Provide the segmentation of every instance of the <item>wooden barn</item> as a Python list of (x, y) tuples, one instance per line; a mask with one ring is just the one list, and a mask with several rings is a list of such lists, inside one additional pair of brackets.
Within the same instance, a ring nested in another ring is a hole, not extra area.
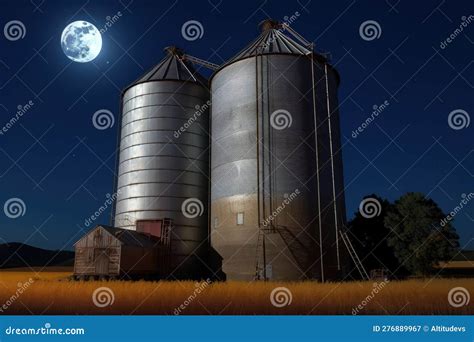
[(169, 227), (159, 236), (145, 232), (141, 232), (102, 225), (98, 225), (88, 233), (75, 244), (75, 254), (74, 275), (76, 279), (103, 278), (109, 278), (128, 279), (148, 277), (158, 277), (166, 275), (169, 270), (170, 240)]

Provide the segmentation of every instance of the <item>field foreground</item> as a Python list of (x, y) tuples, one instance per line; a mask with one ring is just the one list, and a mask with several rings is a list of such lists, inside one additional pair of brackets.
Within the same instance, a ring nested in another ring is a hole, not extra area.
[(474, 293), (474, 279), (447, 279), (394, 281), (386, 283), (363, 282), (331, 283), (324, 284), (312, 282), (232, 282), (218, 283), (196, 282), (96, 281), (80, 282), (68, 280), (69, 272), (24, 272), (1, 271), (0, 276), (0, 314), (144, 314), (187, 315), (194, 314), (203, 315), (280, 314), (317, 315), (340, 314), (379, 314), (383, 315), (440, 314), (455, 315), (474, 314), (474, 306), (469, 297)]

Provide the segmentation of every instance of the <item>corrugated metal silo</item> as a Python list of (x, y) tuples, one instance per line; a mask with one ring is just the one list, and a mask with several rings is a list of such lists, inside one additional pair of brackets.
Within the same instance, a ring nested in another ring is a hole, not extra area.
[[(208, 244), (208, 215), (207, 211), (209, 175), (209, 92), (206, 79), (199, 75), (183, 57), (183, 53), (179, 49), (172, 47), (166, 49), (167, 55), (157, 66), (127, 88), (122, 94), (122, 111), (117, 186), (118, 197), (115, 207), (115, 227), (137, 230), (137, 223), (148, 231), (159, 231), (164, 227), (163, 220), (170, 219), (172, 223), (171, 236), (172, 261), (171, 270), (175, 270), (172, 276), (191, 276), (198, 268), (195, 260), (202, 258)], [(190, 212), (183, 214), (182, 207), (190, 201)]]
[(334, 279), (341, 276), (343, 265), (338, 231), (345, 223), (345, 216), (341, 149), (337, 101), (338, 74), (327, 62), (325, 58), (313, 52), (284, 33), (284, 27), (273, 21), (267, 20), (262, 25), (263, 33), (244, 50), (215, 72), (211, 81), (212, 105), (211, 122), (212, 140), (211, 175), (211, 244), (223, 257), (223, 270), (230, 279), (259, 279), (266, 278), (291, 280), (302, 279)]

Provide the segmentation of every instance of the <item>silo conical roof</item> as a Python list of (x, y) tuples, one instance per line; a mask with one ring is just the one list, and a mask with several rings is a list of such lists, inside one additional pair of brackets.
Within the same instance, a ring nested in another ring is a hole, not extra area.
[(227, 64), (231, 63), (235, 61), (260, 54), (291, 54), (306, 55), (312, 52), (311, 51), (283, 33), (284, 31), (284, 25), (272, 20), (266, 20), (261, 23), (262, 32), (258, 38), (234, 57), (229, 60)]
[(129, 86), (132, 86), (139, 83), (152, 81), (169, 80), (187, 81), (199, 83), (207, 87), (207, 79), (196, 71), (191, 63), (186, 60), (184, 52), (176, 47), (172, 46), (164, 49), (166, 54), (166, 57), (144, 75)]

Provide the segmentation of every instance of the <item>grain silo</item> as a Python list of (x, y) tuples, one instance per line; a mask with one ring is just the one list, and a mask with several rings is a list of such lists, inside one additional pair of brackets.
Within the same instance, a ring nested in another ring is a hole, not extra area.
[(200, 260), (205, 259), (204, 255), (207, 251), (208, 243), (209, 145), (209, 91), (207, 87), (207, 80), (197, 73), (190, 62), (185, 60), (183, 52), (173, 46), (165, 49), (166, 57), (157, 65), (142, 77), (126, 88), (122, 95), (122, 110), (117, 181), (116, 188), (118, 194), (114, 212), (114, 227), (136, 230), (160, 236), (169, 234), (171, 243), (171, 277), (191, 277), (200, 270)]
[(211, 80), (212, 105), (211, 114), (212, 147), (211, 166), (211, 244), (223, 256), (223, 270), (229, 279), (283, 279), (287, 280), (308, 279), (336, 279), (343, 274), (345, 263), (340, 238), (340, 231), (345, 223), (343, 179), (337, 92), (339, 77), (337, 71), (300, 36), (286, 26), (270, 20), (262, 22), (262, 33), (255, 41), (215, 72)]

